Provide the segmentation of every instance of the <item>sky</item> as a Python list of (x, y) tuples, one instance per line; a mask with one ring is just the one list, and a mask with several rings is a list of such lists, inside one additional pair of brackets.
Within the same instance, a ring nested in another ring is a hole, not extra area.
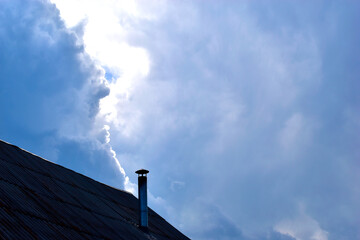
[(148, 169), (149, 206), (193, 240), (227, 239), (266, 240), (347, 240), (360, 239), (360, 69), (360, 2), (348, 0), (282, 1), (250, 1), (84, 0), (0, 0), (0, 138), (47, 159), (109, 185), (137, 194), (137, 176), (134, 172), (141, 168)]

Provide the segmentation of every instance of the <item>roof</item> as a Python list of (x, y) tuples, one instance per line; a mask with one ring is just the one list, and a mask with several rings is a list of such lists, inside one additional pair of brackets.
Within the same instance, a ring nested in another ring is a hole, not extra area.
[(189, 239), (156, 213), (149, 208), (149, 231), (145, 232), (138, 228), (138, 199), (130, 193), (105, 185), (85, 176), (41, 158), (28, 152), (0, 140), (0, 235), (6, 239), (130, 239), (148, 239), (157, 240), (174, 239)]

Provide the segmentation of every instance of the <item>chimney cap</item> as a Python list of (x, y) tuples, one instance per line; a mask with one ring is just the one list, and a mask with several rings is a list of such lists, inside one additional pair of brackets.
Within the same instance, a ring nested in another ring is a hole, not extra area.
[(145, 169), (142, 169), (138, 170), (134, 173), (141, 174), (145, 174), (149, 173), (149, 171)]

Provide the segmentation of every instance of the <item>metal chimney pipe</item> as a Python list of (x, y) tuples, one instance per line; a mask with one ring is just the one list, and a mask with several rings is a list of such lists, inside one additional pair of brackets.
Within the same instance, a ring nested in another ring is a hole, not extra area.
[(141, 169), (134, 172), (138, 174), (138, 188), (139, 208), (139, 227), (145, 230), (149, 229), (148, 228), (148, 216), (147, 197), (147, 173), (149, 173), (149, 171), (144, 169)]

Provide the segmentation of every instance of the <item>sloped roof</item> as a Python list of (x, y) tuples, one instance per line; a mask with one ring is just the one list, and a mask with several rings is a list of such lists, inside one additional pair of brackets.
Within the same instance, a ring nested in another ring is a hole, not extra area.
[(48, 161), (0, 140), (0, 236), (6, 239), (130, 239), (150, 239), (154, 240), (177, 239), (189, 239), (172, 226), (156, 213), (149, 208), (149, 232), (145, 233), (138, 228), (138, 199), (128, 192), (116, 189), (101, 183), (68, 169)]

